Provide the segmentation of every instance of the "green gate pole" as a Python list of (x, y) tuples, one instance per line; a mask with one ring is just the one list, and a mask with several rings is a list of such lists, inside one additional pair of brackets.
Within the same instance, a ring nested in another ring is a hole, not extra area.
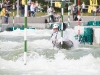
[(70, 25), (70, 2), (68, 2), (68, 28)]
[(27, 53), (27, 0), (25, 0), (25, 8), (24, 21), (25, 25), (24, 26), (24, 65), (26, 65), (26, 61)]
[[(0, 28), (2, 25), (2, 17), (1, 13), (2, 9), (2, 5), (1, 7), (0, 12)], [(3, 3), (3, 0), (0, 2)]]
[[(2, 25), (2, 17), (1, 12), (2, 8), (0, 8), (0, 28)], [(1, 31), (1, 30), (0, 29), (0, 31)]]
[(62, 0), (61, 9), (61, 16), (62, 20), (61, 31), (61, 46), (63, 43), (63, 21), (64, 9), (64, 0)]

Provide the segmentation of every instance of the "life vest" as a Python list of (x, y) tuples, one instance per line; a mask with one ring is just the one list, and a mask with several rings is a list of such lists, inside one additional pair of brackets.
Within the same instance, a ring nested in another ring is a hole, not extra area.
[[(54, 36), (56, 36), (53, 38), (57, 40), (57, 38), (58, 32), (54, 33), (52, 33), (51, 38)], [(57, 44), (53, 42), (53, 41), (52, 39), (52, 41), (53, 47)]]

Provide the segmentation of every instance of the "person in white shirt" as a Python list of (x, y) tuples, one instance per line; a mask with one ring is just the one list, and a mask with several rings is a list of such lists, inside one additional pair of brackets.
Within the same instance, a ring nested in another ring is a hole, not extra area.
[(53, 46), (54, 46), (61, 41), (59, 41), (60, 38), (58, 28), (58, 24), (54, 24), (53, 27), (53, 32), (51, 36), (51, 38)]
[(85, 10), (85, 3), (83, 2), (81, 6), (82, 6), (82, 11), (84, 14)]
[(31, 16), (33, 16), (34, 18), (35, 14), (35, 5), (33, 1), (30, 6)]
[(72, 2), (70, 6), (71, 8), (71, 12), (70, 10), (71, 16), (73, 14), (74, 6)]
[(54, 18), (54, 12), (55, 12), (53, 7), (52, 6), (48, 8), (47, 11), (47, 12), (49, 16), (49, 20), (53, 22), (55, 21)]
[[(59, 30), (59, 25), (58, 24), (54, 24), (53, 27), (53, 32), (51, 36), (51, 40), (53, 45), (53, 47), (61, 48), (61, 32)], [(73, 42), (67, 38), (69, 37), (65, 35), (67, 34), (66, 31), (63, 31), (63, 36), (62, 40), (63, 44), (62, 47), (65, 48), (69, 48), (70, 46), (70, 49), (73, 45)]]

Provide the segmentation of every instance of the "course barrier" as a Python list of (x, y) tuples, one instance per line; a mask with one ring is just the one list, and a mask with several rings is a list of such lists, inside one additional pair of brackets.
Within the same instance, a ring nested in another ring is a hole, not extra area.
[[(9, 31), (13, 31), (19, 29), (20, 30), (24, 30), (26, 28), (23, 27), (19, 27), (21, 28), (16, 27), (12, 28), (14, 27), (10, 27), (5, 30)], [(30, 29), (35, 30), (35, 28), (28, 28), (26, 29)]]
[(85, 24), (83, 25), (85, 26), (100, 26), (100, 21), (89, 21)]
[(74, 29), (76, 33), (75, 39), (76, 38), (78, 41), (79, 39), (79, 42), (83, 44), (87, 43), (91, 45), (100, 45), (100, 26), (80, 26), (80, 31), (81, 29), (79, 38), (78, 40), (78, 35), (77, 31), (79, 27), (77, 26), (75, 26)]
[[(75, 37), (78, 41), (79, 40), (80, 44), (81, 43), (85, 43), (83, 44), (87, 43), (91, 45), (93, 44), (93, 28), (84, 28), (84, 33), (79, 35), (78, 37), (78, 33)], [(77, 38), (79, 37), (79, 39)]]

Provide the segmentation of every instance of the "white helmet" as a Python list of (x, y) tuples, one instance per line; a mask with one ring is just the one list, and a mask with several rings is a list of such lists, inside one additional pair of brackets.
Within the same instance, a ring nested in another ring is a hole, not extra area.
[(59, 25), (55, 24), (54, 23), (53, 28), (58, 28), (58, 26)]

